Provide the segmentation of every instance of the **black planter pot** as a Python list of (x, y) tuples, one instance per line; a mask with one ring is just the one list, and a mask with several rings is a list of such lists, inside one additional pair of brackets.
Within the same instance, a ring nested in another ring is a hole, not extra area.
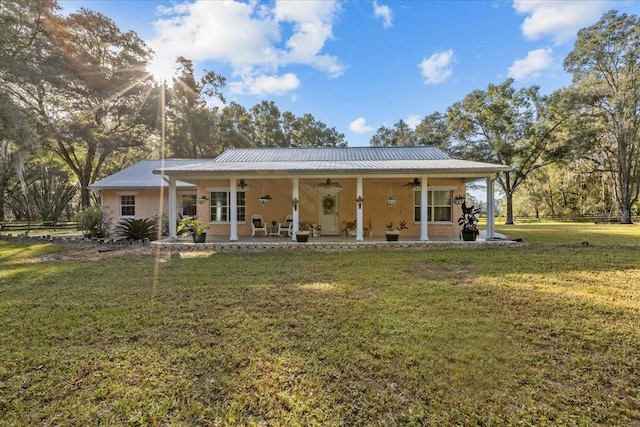
[(477, 233), (474, 231), (467, 231), (463, 230), (462, 232), (461, 230), (462, 240), (465, 241), (475, 241), (477, 237)]
[(386, 240), (389, 241), (398, 241), (399, 239), (399, 233), (393, 232), (385, 232)]
[(309, 237), (309, 233), (307, 232), (302, 233), (298, 232), (297, 234), (296, 232), (296, 238), (297, 242), (307, 242)]
[(192, 234), (193, 242), (196, 243), (205, 243), (206, 239), (206, 233), (201, 233), (198, 235)]

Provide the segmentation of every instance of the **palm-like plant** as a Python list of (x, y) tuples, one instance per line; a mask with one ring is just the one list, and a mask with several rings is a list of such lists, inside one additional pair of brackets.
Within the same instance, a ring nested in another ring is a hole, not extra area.
[(125, 238), (129, 240), (142, 240), (144, 239), (155, 240), (157, 233), (157, 225), (154, 220), (146, 218), (127, 218), (122, 220), (114, 227), (114, 231), (117, 235)]

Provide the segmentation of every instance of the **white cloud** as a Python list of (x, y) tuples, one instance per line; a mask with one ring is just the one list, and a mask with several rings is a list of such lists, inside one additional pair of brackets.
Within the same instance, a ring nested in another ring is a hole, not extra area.
[(388, 6), (384, 5), (378, 5), (377, 0), (374, 0), (373, 4), (374, 10), (374, 16), (382, 18), (383, 22), (383, 27), (386, 29), (392, 27), (392, 11)]
[[(280, 94), (298, 87), (300, 83), (293, 74), (278, 76), (278, 69), (291, 65), (304, 65), (318, 69), (333, 77), (341, 75), (345, 69), (337, 57), (323, 53), (325, 43), (333, 37), (332, 28), (340, 8), (336, 0), (324, 0), (297, 2), (282, 0), (267, 4), (256, 1), (218, 1), (196, 0), (191, 2), (174, 3), (171, 7), (164, 7), (156, 11), (162, 16), (154, 22), (156, 38), (149, 43), (162, 59), (170, 61), (181, 55), (197, 63), (209, 60), (228, 64), (238, 79), (235, 83), (235, 90), (249, 93)], [(275, 92), (259, 92), (271, 90)]]
[(243, 94), (248, 94), (262, 96), (269, 94), (276, 95), (283, 95), (291, 91), (296, 89), (300, 86), (300, 82), (296, 75), (290, 73), (280, 76), (272, 76), (262, 75), (255, 77), (248, 77), (244, 78), (240, 81), (233, 82), (229, 84), (232, 93)]
[(612, 3), (607, 1), (595, 1), (575, 0), (571, 1), (535, 0), (514, 0), (513, 7), (519, 13), (527, 15), (521, 27), (523, 35), (530, 40), (536, 40), (549, 35), (556, 44), (562, 44), (572, 39), (576, 34), (578, 30), (592, 24), (598, 20), (604, 11), (612, 7)]
[(528, 77), (538, 77), (541, 71), (550, 67), (553, 62), (551, 49), (539, 49), (528, 52), (526, 58), (516, 60), (509, 69), (508, 73), (508, 77), (518, 80), (522, 80)]
[(415, 130), (417, 126), (421, 123), (422, 119), (423, 118), (419, 115), (409, 115), (405, 120), (405, 121), (410, 128)]
[(362, 117), (360, 117), (353, 121), (349, 124), (349, 129), (353, 132), (357, 134), (363, 134), (374, 131), (376, 129), (375, 128), (366, 124), (366, 120)]
[(436, 52), (429, 57), (425, 59), (418, 65), (425, 80), (425, 84), (437, 84), (442, 83), (448, 79), (453, 72), (449, 66), (453, 58), (453, 51), (451, 49), (441, 52)]

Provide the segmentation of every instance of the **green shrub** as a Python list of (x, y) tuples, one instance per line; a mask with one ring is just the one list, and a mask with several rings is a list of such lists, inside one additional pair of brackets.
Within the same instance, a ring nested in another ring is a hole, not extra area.
[(103, 238), (108, 236), (111, 223), (111, 219), (107, 208), (106, 208), (97, 205), (85, 208), (78, 213), (76, 217), (79, 229), (84, 232), (85, 236), (92, 238)]
[(157, 236), (157, 224), (154, 220), (146, 218), (135, 219), (133, 218), (128, 218), (120, 221), (114, 228), (115, 234), (130, 240), (140, 240), (144, 239), (155, 240)]

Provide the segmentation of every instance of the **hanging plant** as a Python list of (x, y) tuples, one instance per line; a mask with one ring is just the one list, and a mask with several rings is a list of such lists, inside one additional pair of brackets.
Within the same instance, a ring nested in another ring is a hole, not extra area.
[(262, 205), (263, 204), (269, 203), (267, 202), (273, 198), (268, 194), (264, 194), (266, 195), (262, 195), (259, 199), (259, 201)]

